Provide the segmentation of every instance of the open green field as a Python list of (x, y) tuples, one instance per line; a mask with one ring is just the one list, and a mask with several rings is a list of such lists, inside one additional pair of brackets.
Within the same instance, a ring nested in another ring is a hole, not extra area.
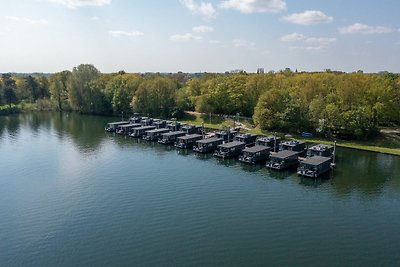
[[(400, 135), (393, 133), (381, 133), (380, 135), (371, 140), (363, 141), (355, 141), (337, 140), (337, 146), (355, 149), (363, 150), (400, 156)], [(212, 116), (210, 121), (210, 115), (194, 114), (186, 114), (185, 118), (183, 118), (180, 122), (199, 125), (203, 123), (206, 128), (218, 129), (222, 129), (222, 127), (227, 126), (233, 127), (233, 120), (229, 119), (226, 119), (222, 117)], [(297, 135), (293, 135), (294, 138), (306, 141), (306, 142), (328, 144), (332, 144), (334, 140), (330, 140), (322, 138), (316, 137), (312, 137), (308, 138)], [(272, 135), (273, 133), (269, 132), (265, 132), (258, 128), (253, 128), (245, 122), (246, 128), (250, 129), (247, 131), (260, 135)], [(277, 133), (279, 136), (284, 137), (284, 133)]]

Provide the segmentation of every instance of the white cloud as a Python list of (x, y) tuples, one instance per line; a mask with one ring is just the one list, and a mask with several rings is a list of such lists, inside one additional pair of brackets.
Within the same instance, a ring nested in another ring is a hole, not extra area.
[(234, 46), (238, 48), (246, 48), (251, 49), (255, 48), (255, 44), (254, 42), (250, 42), (246, 40), (238, 39), (236, 39), (232, 41)]
[(97, 16), (93, 16), (89, 18), (91, 19), (89, 20), (97, 21), (101, 19)]
[(201, 25), (199, 26), (197, 26), (192, 28), (193, 32), (202, 33), (213, 32), (214, 30), (214, 28), (209, 26)]
[(220, 4), (220, 8), (227, 9), (234, 9), (246, 14), (255, 13), (276, 13), (281, 11), (286, 10), (286, 2), (283, 0), (225, 0)]
[(190, 33), (185, 33), (187, 34), (179, 34), (171, 35), (170, 38), (171, 40), (176, 41), (198, 41), (204, 39), (200, 36), (196, 36)]
[(346, 27), (340, 28), (338, 29), (341, 34), (380, 34), (393, 32), (393, 29), (387, 27), (381, 26), (371, 26), (364, 24), (359, 23), (355, 23), (355, 24)]
[(69, 8), (73, 9), (74, 8), (88, 6), (96, 6), (98, 7), (110, 4), (113, 1), (111, 0), (48, 0), (48, 1), (66, 6)]
[(43, 19), (33, 19), (24, 17), (10, 16), (4, 16), (3, 18), (8, 21), (11, 22), (20, 23), (24, 23), (32, 25), (47, 25), (48, 23), (48, 21)]
[(284, 20), (295, 24), (304, 25), (311, 25), (324, 23), (328, 23), (333, 21), (333, 17), (327, 15), (321, 11), (311, 10), (307, 10), (301, 13), (295, 13), (281, 18)]
[(222, 43), (218, 40), (209, 40), (208, 42), (211, 44), (219, 44)]
[(338, 40), (336, 38), (322, 37), (309, 37), (302, 34), (297, 33), (293, 33), (281, 37), (280, 40), (283, 42), (302, 42), (308, 44), (312, 44), (321, 45), (325, 46), (335, 42)]
[(202, 2), (199, 4), (198, 4), (192, 0), (180, 0), (181, 3), (194, 14), (199, 14), (205, 17), (206, 18), (210, 18), (215, 17), (216, 13), (216, 11), (212, 4), (213, 3), (208, 3)]
[(322, 51), (328, 48), (329, 47), (325, 46), (321, 45), (322, 46), (293, 46), (288, 49), (293, 50), (298, 50), (315, 51)]
[(109, 34), (110, 35), (114, 37), (139, 37), (144, 35), (144, 33), (139, 31), (130, 31), (116, 30), (112, 30), (108, 32)]

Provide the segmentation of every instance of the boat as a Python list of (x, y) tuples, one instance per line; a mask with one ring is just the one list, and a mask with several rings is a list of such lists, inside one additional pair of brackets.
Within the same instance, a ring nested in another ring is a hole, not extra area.
[(142, 138), (145, 140), (150, 141), (157, 141), (161, 138), (162, 134), (167, 133), (170, 131), (169, 129), (165, 128), (155, 128), (157, 129), (150, 130), (145, 133)]
[(246, 143), (238, 141), (234, 141), (226, 143), (219, 145), (218, 146), (218, 150), (215, 151), (213, 155), (219, 157), (226, 159), (224, 158), (229, 158), (237, 156), (241, 153), (242, 150), (246, 147)]
[(223, 139), (222, 138), (214, 137), (209, 137), (211, 138), (207, 138), (196, 141), (196, 143), (193, 149), (196, 152), (203, 153), (214, 152), (218, 147), (220, 145), (223, 143)]
[(177, 141), (177, 138), (182, 136), (186, 135), (186, 133), (182, 131), (173, 131), (166, 133), (162, 134), (162, 137), (157, 141), (161, 144), (166, 144), (164, 145), (173, 144)]
[(134, 113), (132, 117), (131, 116), (129, 120), (131, 124), (135, 123), (140, 123), (141, 119), (141, 116), (140, 118), (139, 113)]
[(330, 145), (320, 144), (312, 146), (307, 150), (307, 157), (319, 156), (326, 157), (333, 157), (334, 150), (334, 146)]
[(233, 141), (233, 140), (235, 136), (238, 132), (237, 130), (229, 129), (231, 130), (223, 131), (225, 130), (215, 132), (215, 136), (219, 138), (222, 138), (224, 142), (229, 142)]
[(257, 136), (256, 134), (246, 133), (239, 133), (241, 134), (237, 134), (234, 138), (235, 141), (243, 142), (244, 143), (248, 146), (254, 145), (256, 140)]
[(330, 157), (318, 156), (313, 156), (311, 157), (306, 159), (300, 162), (300, 165), (297, 171), (298, 174), (304, 176), (312, 178), (316, 178), (321, 175), (327, 172), (331, 169), (332, 158)]
[(116, 133), (120, 134), (121, 135), (129, 135), (133, 130), (135, 128), (141, 127), (141, 124), (139, 123), (132, 123), (128, 124), (120, 125), (116, 131)]
[(155, 120), (154, 119), (153, 124), (157, 129), (166, 128), (167, 122), (164, 120)]
[(305, 154), (306, 144), (304, 141), (294, 140), (289, 140), (291, 141), (286, 141), (281, 143), (280, 145), (280, 149), (281, 151), (286, 150), (292, 151), (299, 152), (302, 154)]
[(147, 133), (145, 132), (155, 129), (155, 126), (140, 126), (142, 127), (134, 128), (132, 132), (129, 136), (137, 138), (143, 138), (141, 137)]
[(139, 122), (143, 125), (141, 126), (151, 126), (153, 123), (153, 119), (149, 117), (142, 117), (141, 120), (141, 122)]
[(178, 137), (177, 140), (174, 145), (175, 147), (183, 149), (192, 148), (196, 143), (196, 141), (202, 140), (203, 136), (199, 134), (194, 133), (196, 134), (191, 134), (183, 136)]
[(266, 146), (255, 145), (255, 146), (250, 147), (246, 147), (246, 148), (242, 150), (242, 154), (239, 157), (239, 161), (246, 163), (254, 164), (265, 161), (267, 160), (270, 154), (270, 148)]
[(280, 137), (272, 136), (261, 136), (257, 138), (255, 144), (258, 145), (265, 146), (271, 148), (271, 151), (274, 152), (278, 151), (281, 140), (281, 138)]
[(181, 127), (181, 131), (187, 132), (185, 133), (187, 134), (202, 134), (202, 131), (203, 127), (198, 125), (194, 125), (186, 124), (188, 125), (184, 125)]
[(105, 131), (110, 132), (115, 132), (118, 128), (118, 127), (122, 125), (128, 124), (131, 122), (127, 121), (118, 121), (120, 122), (115, 122), (107, 123), (107, 125), (105, 127)]
[(170, 131), (180, 131), (181, 127), (181, 124), (178, 122), (173, 122), (169, 121), (171, 122), (167, 122), (166, 128), (170, 129)]
[(273, 169), (280, 170), (286, 169), (287, 168), (298, 164), (299, 162), (299, 156), (300, 152), (296, 151), (287, 150), (283, 150), (276, 153), (271, 154), (270, 156), (270, 160), (266, 162), (266, 167)]

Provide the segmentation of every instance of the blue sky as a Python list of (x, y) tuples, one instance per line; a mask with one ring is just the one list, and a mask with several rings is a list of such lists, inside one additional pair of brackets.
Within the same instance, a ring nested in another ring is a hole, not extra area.
[(22, 0), (10, 1), (0, 0), (0, 72), (54, 72), (69, 69), (82, 63), (93, 63), (101, 72), (112, 72), (123, 70), (130, 72), (222, 72), (240, 68), (253, 73), (259, 67), (263, 67), (266, 71), (283, 69), (287, 67), (304, 71), (321, 71), (327, 68), (349, 72), (361, 69), (367, 72), (387, 71), (400, 72), (400, 21), (399, 17), (400, 1), (394, 0), (367, 1), (353, 0), (168, 0), (161, 1), (125, 0)]

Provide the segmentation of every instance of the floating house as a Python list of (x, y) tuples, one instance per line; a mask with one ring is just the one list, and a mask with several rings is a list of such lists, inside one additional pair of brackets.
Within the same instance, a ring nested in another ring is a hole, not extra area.
[(237, 134), (234, 138), (235, 141), (243, 142), (247, 145), (254, 145), (256, 140), (257, 136), (256, 134), (246, 133), (240, 133), (242, 134)]
[(132, 117), (129, 119), (130, 123), (140, 123), (141, 119), (141, 116), (140, 118), (139, 113), (134, 113)]
[(202, 139), (203, 138), (202, 135), (198, 134), (194, 133), (196, 134), (191, 134), (183, 136), (177, 138), (177, 140), (174, 145), (175, 147), (183, 149), (192, 148), (196, 143), (196, 141), (198, 141)]
[(151, 130), (155, 129), (155, 126), (140, 126), (142, 127), (134, 128), (132, 132), (129, 136), (137, 138), (141, 138), (142, 136), (146, 134), (146, 132)]
[(255, 145), (255, 146), (250, 147), (246, 147), (246, 148), (242, 150), (242, 155), (239, 156), (239, 161), (246, 163), (255, 164), (259, 162), (265, 162), (268, 158), (270, 154), (270, 148), (266, 146)]
[(183, 131), (187, 133), (188, 134), (202, 134), (202, 128), (203, 130), (202, 126), (194, 125), (184, 125), (181, 127), (181, 131)]
[(151, 126), (153, 123), (153, 119), (148, 117), (142, 117), (141, 120), (141, 122), (139, 122), (143, 125), (141, 126)]
[(178, 122), (168, 122), (166, 126), (166, 128), (170, 129), (170, 131), (179, 131), (181, 128), (182, 127), (180, 123)]
[(258, 137), (256, 140), (256, 145), (266, 146), (267, 147), (271, 148), (271, 151), (274, 152), (278, 151), (281, 140), (281, 138), (280, 137), (272, 136), (266, 136), (261, 137)]
[(153, 124), (157, 129), (166, 128), (167, 122), (164, 120), (155, 120), (154, 119)]
[(118, 127), (122, 125), (128, 124), (131, 122), (127, 121), (120, 121), (118, 122), (112, 122), (107, 124), (105, 128), (105, 131), (110, 132), (115, 132), (118, 128)]
[(139, 123), (130, 123), (132, 124), (127, 124), (121, 125), (119, 126), (116, 132), (117, 133), (121, 135), (129, 135), (133, 130), (135, 128), (141, 127), (141, 124)]
[(186, 133), (182, 131), (173, 131), (166, 133), (162, 134), (162, 136), (158, 141), (159, 143), (167, 145), (170, 144), (174, 144), (177, 140), (177, 138), (185, 135)]
[(230, 142), (234, 140), (234, 138), (238, 132), (237, 130), (231, 130), (233, 129), (226, 131), (217, 131), (215, 134), (216, 137), (221, 138), (222, 138), (224, 142)]
[(232, 141), (218, 146), (218, 150), (215, 151), (213, 155), (219, 157), (226, 159), (224, 158), (229, 158), (233, 157), (238, 156), (245, 147), (246, 145), (246, 143), (238, 141)]
[(270, 160), (266, 163), (266, 167), (273, 169), (280, 170), (282, 170), (287, 168), (298, 164), (299, 162), (299, 155), (300, 153), (296, 151), (284, 150), (270, 155)]
[(292, 140), (290, 141), (286, 141), (281, 143), (280, 146), (280, 150), (286, 150), (298, 152), (304, 153), (305, 151), (305, 147), (306, 143), (302, 141), (296, 140)]
[(170, 131), (169, 129), (165, 128), (160, 128), (156, 129), (150, 130), (145, 133), (142, 138), (145, 140), (150, 141), (158, 141), (162, 136), (162, 134), (167, 133)]
[(313, 156), (311, 157), (306, 159), (300, 162), (300, 165), (297, 171), (298, 174), (304, 176), (314, 178), (316, 178), (322, 174), (328, 172), (331, 168), (332, 158), (330, 157), (317, 156)]
[(223, 143), (223, 139), (222, 138), (214, 137), (210, 137), (212, 138), (208, 138), (196, 141), (196, 143), (193, 149), (196, 152), (203, 153), (214, 152), (218, 147), (220, 145)]
[(334, 146), (331, 145), (319, 144), (309, 148), (307, 151), (307, 157), (319, 156), (326, 157), (332, 157), (333, 155), (334, 150)]

